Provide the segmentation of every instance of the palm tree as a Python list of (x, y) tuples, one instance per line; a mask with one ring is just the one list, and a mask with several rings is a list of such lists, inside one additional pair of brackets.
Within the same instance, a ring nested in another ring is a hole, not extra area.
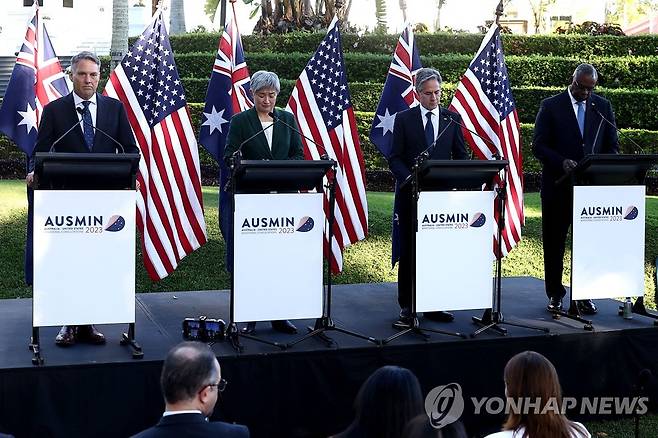
[(124, 54), (128, 53), (128, 31), (129, 27), (128, 14), (128, 0), (113, 0), (112, 8), (113, 12), (112, 21), (112, 35), (110, 52), (112, 57), (113, 66), (121, 60)]
[(375, 8), (376, 8), (375, 12), (377, 23), (375, 28), (375, 32), (380, 33), (387, 33), (387, 19), (386, 0), (375, 0)]
[(435, 25), (435, 31), (440, 31), (441, 27), (441, 12), (443, 7), (447, 1), (448, 0), (438, 0), (437, 10), (436, 14)]
[(170, 7), (170, 34), (174, 35), (181, 34), (186, 32), (185, 26), (184, 5), (184, 0), (171, 0)]
[(403, 16), (403, 22), (406, 23), (407, 21), (407, 1), (405, 0), (399, 0), (399, 6), (402, 12)]

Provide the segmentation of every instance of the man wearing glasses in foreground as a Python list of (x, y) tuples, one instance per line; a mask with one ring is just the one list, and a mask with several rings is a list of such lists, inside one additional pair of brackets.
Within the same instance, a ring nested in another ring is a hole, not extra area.
[[(562, 299), (567, 293), (562, 283), (563, 263), (567, 234), (572, 221), (572, 211), (573, 193), (568, 184), (556, 185), (557, 180), (575, 167), (586, 154), (618, 153), (618, 136), (612, 107), (609, 101), (593, 93), (598, 80), (597, 70), (591, 64), (580, 64), (574, 72), (572, 82), (565, 91), (555, 96), (543, 100), (536, 118), (533, 142), (533, 153), (542, 164), (541, 198), (542, 204), (542, 232), (546, 293), (549, 299), (547, 311), (562, 311)], [(595, 304), (590, 300), (578, 300), (577, 305), (580, 312), (589, 315), (598, 312)]]
[(208, 418), (212, 414), (220, 392), (226, 388), (227, 382), (221, 378), (221, 370), (215, 355), (207, 345), (199, 342), (183, 342), (172, 348), (165, 358), (160, 380), (161, 388), (165, 401), (165, 412), (157, 425), (136, 435), (135, 438), (152, 438), (218, 436), (232, 438), (250, 437), (246, 426), (217, 422), (209, 422)]

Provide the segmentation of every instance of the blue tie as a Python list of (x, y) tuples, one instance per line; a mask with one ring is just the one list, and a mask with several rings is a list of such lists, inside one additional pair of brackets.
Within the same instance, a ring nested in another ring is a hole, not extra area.
[(82, 116), (83, 122), (83, 131), (85, 142), (89, 150), (93, 149), (94, 139), (94, 132), (91, 114), (89, 109), (90, 101), (83, 101), (82, 103), (84, 107)]
[(585, 114), (585, 110), (584, 106), (585, 102), (581, 101), (582, 102), (577, 102), (578, 107), (577, 110), (577, 118), (578, 124), (581, 134), (581, 135), (584, 139), (584, 132)]
[(435, 135), (431, 117), (432, 117), (432, 113), (428, 112), (427, 114), (426, 112), (427, 121), (425, 125), (425, 135), (428, 147), (432, 145), (435, 139)]

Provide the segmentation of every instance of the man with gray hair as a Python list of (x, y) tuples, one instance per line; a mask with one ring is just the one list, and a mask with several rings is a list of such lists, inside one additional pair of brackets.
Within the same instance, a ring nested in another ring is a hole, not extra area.
[[(441, 75), (436, 69), (422, 68), (416, 75), (416, 89), (420, 104), (407, 110), (397, 113), (394, 124), (392, 149), (389, 159), (389, 166), (395, 177), (398, 190), (396, 200), (400, 233), (400, 251), (398, 277), (398, 301), (401, 308), (399, 319), (392, 325), (400, 330), (409, 327), (412, 321), (411, 314), (411, 285), (412, 281), (411, 250), (410, 241), (415, 238), (414, 226), (411, 222), (412, 196), (410, 180), (412, 176), (411, 170), (420, 154), (425, 153), (429, 159), (470, 159), (465, 147), (464, 138), (460, 127), (461, 117), (455, 113), (439, 106), (441, 95)], [(425, 312), (424, 316), (429, 319), (441, 322), (449, 322), (454, 319), (452, 314), (442, 311), (437, 312)]]
[[(57, 140), (53, 152), (84, 153), (139, 153), (123, 104), (115, 99), (96, 93), (100, 78), (100, 59), (92, 53), (84, 51), (74, 56), (71, 61), (70, 78), (73, 84), (73, 92), (58, 99), (45, 106), (38, 130), (35, 152), (49, 152)], [(58, 346), (72, 346), (76, 341), (97, 344), (105, 344), (105, 337), (92, 325), (62, 327), (55, 340)], [(27, 185), (32, 188), (33, 180), (33, 168), (26, 178)], [(67, 133), (72, 127), (76, 128)]]
[[(566, 293), (562, 280), (566, 237), (572, 221), (572, 209), (573, 193), (568, 184), (556, 185), (556, 181), (576, 166), (578, 161), (588, 154), (618, 153), (618, 136), (612, 107), (609, 101), (593, 93), (598, 80), (597, 70), (591, 64), (580, 64), (574, 72), (571, 83), (565, 91), (542, 101), (535, 123), (533, 143), (533, 153), (542, 164), (541, 198), (542, 204), (542, 233), (545, 277), (545, 290), (549, 300), (546, 310), (553, 312), (562, 310), (562, 299)], [(579, 300), (577, 304), (578, 310), (585, 314), (594, 314), (598, 310), (592, 300)]]
[(227, 387), (227, 381), (221, 377), (221, 368), (213, 352), (208, 345), (198, 342), (182, 342), (171, 349), (165, 358), (160, 378), (161, 390), (165, 400), (165, 411), (157, 425), (134, 436), (135, 438), (206, 437), (249, 438), (249, 431), (246, 426), (217, 422), (209, 422), (208, 418), (212, 415), (220, 393)]

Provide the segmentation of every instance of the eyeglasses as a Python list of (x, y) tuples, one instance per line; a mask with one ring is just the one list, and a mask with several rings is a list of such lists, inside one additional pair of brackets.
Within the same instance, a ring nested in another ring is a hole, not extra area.
[(219, 392), (223, 392), (226, 388), (228, 383), (227, 380), (226, 380), (222, 378), (218, 383), (210, 384), (209, 384), (205, 386), (217, 387), (217, 388)]
[(574, 80), (573, 83), (576, 87), (582, 90), (591, 92), (595, 89), (596, 85), (595, 85), (591, 87), (586, 87), (582, 85), (576, 80)]

